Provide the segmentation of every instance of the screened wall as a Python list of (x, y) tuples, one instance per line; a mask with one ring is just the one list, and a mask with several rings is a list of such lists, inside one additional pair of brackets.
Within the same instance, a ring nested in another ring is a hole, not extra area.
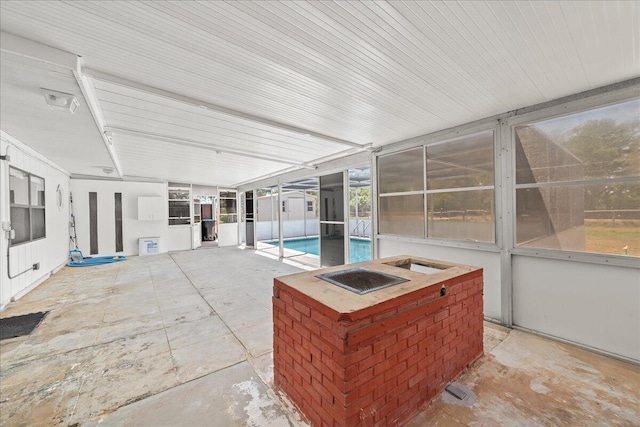
[(378, 157), (379, 197), (379, 233), (420, 238), (437, 238), (486, 242), (495, 242), (494, 151), (494, 131), (485, 131), (464, 137)]
[(640, 254), (640, 90), (636, 84), (624, 90), (602, 90), (591, 95), (566, 99), (385, 147), (374, 157), (377, 168), (377, 257), (408, 254), (483, 267), (485, 281), (484, 304), (485, 316), (504, 324), (529, 329), (636, 362), (640, 356), (639, 280)]

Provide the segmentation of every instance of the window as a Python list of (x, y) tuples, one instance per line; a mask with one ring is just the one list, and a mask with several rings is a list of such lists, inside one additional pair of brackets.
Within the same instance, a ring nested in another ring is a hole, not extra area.
[(15, 245), (47, 237), (46, 236), (45, 199), (45, 180), (41, 178), (15, 168), (11, 167), (9, 184), (10, 188), (10, 217), (12, 229), (15, 230), (15, 238), (11, 240), (11, 245)]
[(191, 214), (190, 201), (191, 197), (190, 192), (190, 184), (168, 183), (168, 221), (169, 225), (187, 225), (191, 224)]
[(412, 237), (423, 237), (495, 243), (494, 131), (488, 130), (459, 138), (384, 156), (378, 157), (378, 171), (380, 195), (379, 202), (379, 234), (391, 234)]
[(515, 127), (516, 185), (516, 246), (598, 253), (640, 256), (640, 99), (626, 102)]
[(306, 202), (307, 206), (307, 212), (313, 212), (313, 201), (308, 201)]
[(424, 166), (423, 147), (400, 152), (378, 157), (379, 209), (379, 233), (399, 235), (411, 237), (425, 237), (424, 222)]
[(426, 147), (427, 198), (427, 237), (489, 242), (495, 242), (494, 197), (494, 131), (486, 131)]
[(236, 191), (220, 191), (219, 195), (220, 199), (220, 223), (237, 223), (237, 208)]

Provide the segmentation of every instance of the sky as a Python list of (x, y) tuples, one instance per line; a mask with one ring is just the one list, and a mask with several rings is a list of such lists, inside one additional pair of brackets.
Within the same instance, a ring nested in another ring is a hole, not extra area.
[(571, 133), (572, 129), (585, 123), (590, 120), (596, 120), (608, 118), (613, 119), (618, 123), (633, 120), (640, 121), (640, 99), (634, 100), (580, 113), (559, 117), (541, 122), (535, 123), (536, 127), (544, 132), (549, 136), (555, 139)]

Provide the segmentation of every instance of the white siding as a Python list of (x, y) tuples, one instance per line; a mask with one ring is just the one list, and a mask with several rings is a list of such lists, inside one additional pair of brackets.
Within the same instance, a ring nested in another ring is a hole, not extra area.
[[(0, 241), (1, 276), (0, 281), (0, 307), (6, 306), (13, 298), (17, 299), (44, 280), (66, 262), (68, 258), (69, 190), (69, 176), (61, 169), (40, 156), (18, 141), (2, 132), (0, 147), (2, 155), (9, 153), (10, 162), (0, 161), (0, 220), (4, 223), (10, 222), (9, 193), (7, 176), (9, 165), (41, 177), (45, 178), (46, 238), (18, 245), (10, 249), (10, 273), (14, 275), (27, 269), (36, 263), (40, 263), (39, 270), (30, 271), (11, 280), (6, 270), (7, 244), (8, 242), (3, 232)], [(56, 204), (56, 189), (59, 185), (63, 193), (63, 206), (59, 209)]]

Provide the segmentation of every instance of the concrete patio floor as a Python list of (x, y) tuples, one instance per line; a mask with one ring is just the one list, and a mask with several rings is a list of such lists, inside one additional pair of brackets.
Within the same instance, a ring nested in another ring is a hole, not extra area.
[[(0, 314), (0, 318), (46, 310), (51, 311), (32, 335), (0, 341), (0, 425), (13, 426), (87, 425), (186, 426), (305, 426), (297, 412), (273, 388), (271, 297), (273, 277), (302, 271), (293, 266), (238, 248), (214, 248), (145, 257), (132, 257), (123, 262), (96, 267), (65, 268)], [(551, 340), (485, 323), (485, 356), (457, 380), (472, 392), (461, 402), (445, 392), (409, 422), (409, 426), (566, 426), (640, 425), (640, 367)]]

